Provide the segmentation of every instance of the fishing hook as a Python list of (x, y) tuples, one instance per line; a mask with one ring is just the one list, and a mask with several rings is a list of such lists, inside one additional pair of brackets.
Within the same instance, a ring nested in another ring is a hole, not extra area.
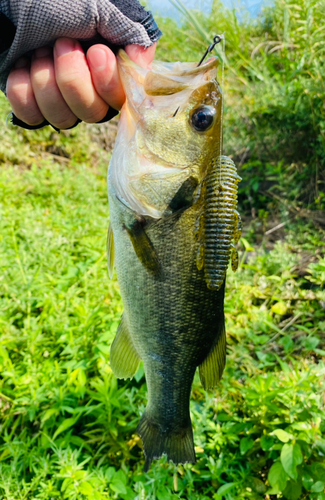
[(213, 43), (209, 45), (200, 61), (197, 66), (198, 67), (201, 65), (208, 54), (209, 53), (213, 50), (216, 45), (222, 41), (223, 37), (223, 35), (215, 35), (213, 39)]

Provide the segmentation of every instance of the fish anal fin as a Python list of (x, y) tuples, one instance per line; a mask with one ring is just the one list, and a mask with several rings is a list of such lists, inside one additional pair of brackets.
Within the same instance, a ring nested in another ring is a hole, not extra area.
[(146, 461), (144, 470), (147, 472), (153, 459), (159, 458), (164, 454), (166, 454), (168, 460), (172, 460), (175, 464), (194, 463), (196, 462), (196, 458), (194, 448), (192, 427), (190, 420), (186, 427), (169, 432), (163, 432), (160, 425), (152, 419), (151, 419), (146, 410), (142, 416), (136, 432), (141, 436)]
[(161, 277), (162, 273), (161, 265), (154, 247), (141, 222), (142, 221), (135, 221), (131, 227), (125, 227), (126, 231), (127, 231), (133, 246), (135, 252), (138, 258), (147, 271), (154, 275)]
[(107, 239), (107, 263), (109, 276), (112, 280), (113, 277), (114, 267), (115, 254), (114, 243), (114, 238), (112, 228), (110, 223), (108, 230)]
[(206, 390), (214, 388), (217, 384), (221, 378), (225, 366), (226, 358), (226, 336), (224, 320), (223, 319), (222, 326), (220, 329), (219, 334), (216, 338), (216, 340), (207, 357), (199, 367), (199, 373), (201, 382), (203, 386)]
[(110, 354), (110, 364), (114, 374), (118, 378), (126, 379), (134, 376), (138, 369), (141, 359), (136, 350), (130, 336), (125, 318), (123, 315), (114, 340), (111, 347)]

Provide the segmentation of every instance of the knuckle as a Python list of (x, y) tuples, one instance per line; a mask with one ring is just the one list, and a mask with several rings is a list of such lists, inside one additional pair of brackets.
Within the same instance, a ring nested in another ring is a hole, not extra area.
[(53, 88), (55, 85), (55, 78), (53, 72), (52, 73), (50, 69), (42, 69), (44, 70), (37, 71), (33, 71), (31, 75), (31, 77), (33, 88), (37, 88), (39, 91), (43, 91), (49, 88)]
[(31, 111), (33, 110), (28, 110), (28, 113), (24, 113), (20, 112), (19, 114), (15, 113), (17, 117), (18, 118), (29, 125), (33, 126), (41, 124), (44, 120), (44, 118), (42, 114), (37, 110)]
[(53, 120), (53, 118), (51, 121), (49, 120), (52, 125), (59, 129), (67, 129), (71, 127), (76, 123), (77, 119), (76, 117), (71, 117), (71, 116), (67, 118), (57, 118)]
[(10, 103), (12, 104), (24, 106), (26, 103), (28, 91), (28, 85), (26, 84), (17, 84), (16, 82), (10, 81), (12, 82), (8, 82), (6, 91), (7, 93), (7, 97)]
[(107, 113), (109, 106), (103, 103), (104, 104), (99, 107), (93, 108), (89, 108), (83, 119), (86, 123), (96, 123), (103, 119)]
[(72, 71), (70, 72), (66, 72), (63, 74), (58, 74), (57, 77), (57, 82), (59, 86), (62, 91), (72, 93), (70, 92), (79, 94), (82, 89), (83, 85), (83, 81), (80, 75), (81, 74), (76, 71)]

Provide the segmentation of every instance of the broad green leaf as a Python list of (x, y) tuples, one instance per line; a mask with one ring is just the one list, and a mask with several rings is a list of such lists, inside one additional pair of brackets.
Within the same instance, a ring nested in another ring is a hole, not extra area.
[(61, 491), (65, 492), (72, 483), (73, 485), (73, 482), (71, 478), (65, 478), (61, 486)]
[(302, 475), (302, 483), (304, 487), (306, 490), (310, 490), (311, 486), (314, 484), (314, 480), (313, 479), (308, 473), (304, 471)]
[(127, 493), (120, 496), (124, 499), (122, 500), (134, 500), (137, 495), (130, 487), (127, 487)]
[(126, 483), (127, 479), (125, 473), (120, 469), (121, 470), (116, 471), (113, 476), (111, 480), (110, 485), (111, 489), (117, 493), (123, 494), (127, 494)]
[(119, 469), (119, 470), (115, 472), (113, 478), (113, 482), (114, 480), (118, 480), (120, 481), (124, 484), (126, 484), (127, 480), (127, 476), (126, 475), (122, 469)]
[(293, 424), (292, 423), (291, 427), (296, 430), (302, 431), (306, 431), (314, 429), (312, 427), (309, 423), (305, 422), (298, 422)]
[(127, 492), (125, 484), (120, 480), (118, 479), (114, 479), (113, 477), (113, 479), (109, 484), (110, 488), (117, 493), (124, 494), (128, 493)]
[(280, 461), (273, 463), (268, 475), (268, 480), (274, 491), (278, 493), (282, 492), (285, 488), (288, 478), (288, 476), (283, 467)]
[(312, 476), (315, 482), (321, 480), (319, 481), (325, 482), (325, 469), (324, 465), (318, 462), (316, 462), (312, 464), (308, 471)]
[(294, 438), (294, 436), (281, 429), (275, 429), (271, 434), (271, 435), (275, 435), (281, 442), (286, 443), (290, 440)]
[(295, 443), (296, 444), (285, 444), (282, 449), (281, 454), (281, 462), (284, 469), (291, 478), (295, 480), (297, 479), (297, 473), (296, 466), (302, 463), (303, 459), (302, 453), (299, 444)]
[(157, 494), (157, 499), (160, 500), (170, 500), (170, 494), (168, 490), (164, 487), (162, 487), (158, 489)]
[(134, 376), (135, 380), (138, 382), (143, 378), (144, 374), (144, 370), (143, 363), (141, 362), (139, 367), (137, 371)]
[(6, 459), (7, 457), (11, 455), (11, 450), (9, 448), (5, 448), (3, 452), (1, 453), (0, 457), (0, 461), (2, 461)]
[(113, 477), (116, 472), (115, 468), (114, 467), (110, 467), (106, 470), (105, 475), (105, 477), (108, 483), (109, 482), (111, 481)]
[(284, 336), (279, 342), (284, 348), (285, 352), (288, 353), (294, 348), (294, 343), (290, 336)]
[(314, 442), (314, 446), (321, 451), (324, 456), (325, 454), (325, 440), (323, 439), (318, 439)]
[(52, 439), (55, 440), (57, 436), (66, 430), (74, 425), (77, 421), (79, 417), (79, 416), (75, 417), (72, 417), (64, 420), (59, 426), (55, 432)]
[(85, 481), (78, 486), (78, 491), (84, 495), (88, 495), (87, 496), (92, 494), (93, 492), (93, 488), (91, 484), (89, 482)]
[(261, 479), (254, 477), (251, 482), (252, 488), (255, 492), (261, 494), (265, 493), (266, 489), (266, 487), (264, 483)]
[(46, 411), (45, 412), (41, 418), (41, 422), (43, 423), (54, 415), (59, 413), (59, 410), (56, 408), (51, 408)]
[(303, 344), (306, 349), (312, 351), (317, 347), (320, 341), (320, 339), (316, 337), (312, 336), (304, 339)]
[(223, 496), (221, 495), (225, 495), (228, 492), (235, 486), (238, 484), (236, 482), (232, 482), (230, 483), (224, 484), (218, 488), (220, 489), (217, 490), (217, 494)]
[(260, 440), (261, 447), (263, 451), (267, 451), (272, 447), (274, 443), (274, 439), (270, 436), (262, 436)]
[(98, 350), (104, 354), (104, 355), (108, 355), (110, 352), (110, 346), (103, 344), (97, 344), (96, 346)]
[(310, 491), (318, 493), (323, 492), (324, 492), (325, 484), (325, 483), (321, 481), (317, 481), (310, 489)]
[(87, 377), (84, 369), (79, 369), (78, 377), (78, 381), (80, 385), (82, 387), (86, 385), (87, 381)]
[(253, 439), (248, 437), (245, 437), (241, 439), (240, 444), (240, 451), (242, 455), (244, 454), (253, 447), (254, 443), (254, 441)]
[(288, 499), (289, 500), (297, 500), (300, 498), (302, 491), (302, 486), (300, 483), (289, 480), (285, 489), (283, 492), (284, 497)]

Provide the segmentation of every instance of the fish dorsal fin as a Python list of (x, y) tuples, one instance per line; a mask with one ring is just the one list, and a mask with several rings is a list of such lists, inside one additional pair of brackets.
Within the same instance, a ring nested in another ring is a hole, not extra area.
[(112, 280), (113, 277), (114, 267), (115, 254), (114, 243), (114, 238), (112, 229), (111, 224), (110, 224), (108, 228), (107, 241), (107, 260), (108, 272), (109, 276)]
[(149, 272), (155, 276), (160, 277), (162, 276), (162, 272), (161, 265), (158, 258), (156, 251), (141, 222), (137, 220), (133, 223), (131, 227), (125, 227), (128, 233), (133, 246), (135, 252), (138, 258), (142, 264)]
[(118, 378), (126, 379), (134, 376), (138, 369), (141, 359), (136, 350), (131, 339), (126, 320), (123, 315), (110, 351), (110, 364), (114, 374)]
[(226, 340), (225, 323), (223, 318), (214, 344), (205, 360), (203, 362), (199, 367), (199, 373), (201, 382), (205, 390), (212, 389), (218, 383), (221, 378), (225, 366), (226, 358)]

